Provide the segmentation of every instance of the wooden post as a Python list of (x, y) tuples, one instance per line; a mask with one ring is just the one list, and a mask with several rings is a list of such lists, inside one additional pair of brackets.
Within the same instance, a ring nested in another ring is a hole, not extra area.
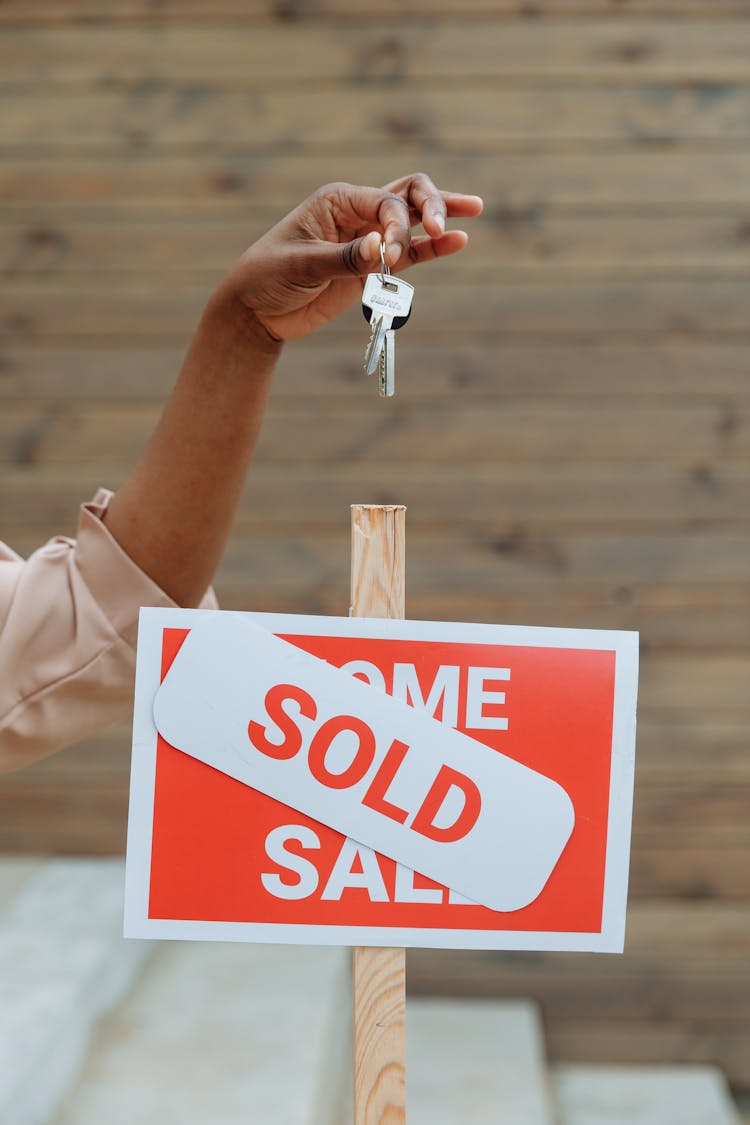
[[(398, 948), (359, 947), (354, 949), (353, 968), (354, 1035), (354, 1125), (405, 1125), (406, 1114), (405, 950)], [(405, 615), (405, 507), (394, 505), (351, 505), (351, 616), (403, 619)]]

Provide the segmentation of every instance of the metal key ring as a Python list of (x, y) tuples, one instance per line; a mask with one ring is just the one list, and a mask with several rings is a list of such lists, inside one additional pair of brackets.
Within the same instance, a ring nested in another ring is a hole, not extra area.
[(381, 272), (379, 276), (382, 285), (386, 285), (385, 278), (387, 276), (391, 276), (391, 270), (385, 260), (385, 250), (384, 252), (385, 243), (383, 239), (381, 239), (380, 244)]

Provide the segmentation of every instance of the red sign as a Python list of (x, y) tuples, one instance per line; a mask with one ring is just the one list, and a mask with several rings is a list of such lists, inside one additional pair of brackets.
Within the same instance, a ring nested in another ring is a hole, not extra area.
[[(204, 616), (201, 611), (148, 611), (142, 616), (128, 856), (127, 933), (131, 936), (182, 936), (245, 940), (516, 948), (618, 949), (623, 939), (632, 792), (637, 651), (634, 634), (507, 627), (249, 615), (257, 623), (307, 653), (426, 712), (485, 746), (556, 782), (572, 801), (575, 817), (572, 832), (538, 897), (520, 909), (503, 912), (479, 905), (299, 811), (172, 746), (156, 733), (152, 716), (153, 698), (192, 626)], [(388, 777), (380, 776), (378, 799), (388, 805)], [(426, 824), (439, 822), (435, 808), (421, 810)], [(291, 734), (294, 709), (282, 710)]]

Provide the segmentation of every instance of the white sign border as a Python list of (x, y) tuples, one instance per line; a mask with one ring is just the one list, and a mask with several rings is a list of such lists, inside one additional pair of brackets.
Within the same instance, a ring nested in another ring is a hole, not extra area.
[[(638, 654), (637, 632), (487, 624), (318, 616), (249, 612), (141, 608), (139, 625), (126, 863), (124, 937), (132, 938), (298, 944), (318, 944), (535, 951), (622, 952), (624, 940), (634, 781)], [(157, 738), (152, 711), (154, 696), (160, 681), (162, 631), (166, 628), (188, 629), (204, 618), (207, 611), (248, 618), (275, 634), (328, 635), (408, 640), (615, 651), (616, 658), (609, 810), (601, 932), (578, 932), (334, 926), (152, 919), (148, 917)]]

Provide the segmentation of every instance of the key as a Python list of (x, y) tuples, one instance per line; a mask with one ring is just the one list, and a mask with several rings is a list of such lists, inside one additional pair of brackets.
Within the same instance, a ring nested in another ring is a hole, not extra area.
[(390, 317), (381, 316), (377, 318), (376, 325), (372, 332), (369, 353), (365, 366), (366, 374), (372, 374), (378, 369), (378, 365), (383, 352), (383, 347), (385, 335), (389, 328)]
[(378, 365), (378, 356), (382, 350), (382, 316), (374, 317), (370, 331), (370, 339), (367, 346), (364, 350), (364, 370), (371, 374)]
[[(404, 316), (394, 317), (393, 323), (391, 327), (395, 330), (399, 329), (409, 320), (411, 313), (411, 308), (409, 313)], [(363, 305), (362, 308), (363, 315), (366, 321), (370, 323), (372, 315), (372, 310)]]
[(369, 375), (376, 371), (383, 351), (386, 333), (393, 329), (397, 320), (404, 324), (410, 313), (413, 296), (413, 287), (401, 278), (386, 274), (375, 273), (367, 276), (362, 297), (363, 308), (366, 316), (368, 309), (372, 332), (366, 355), (366, 369)]
[(364, 368), (367, 374), (372, 374), (377, 370), (380, 357), (382, 352), (385, 333), (388, 327), (385, 316), (381, 315), (376, 317), (373, 313), (373, 322), (371, 328), (370, 340), (366, 350)]
[(392, 397), (395, 392), (395, 331), (392, 327), (385, 332), (384, 345), (381, 351), (379, 363), (379, 392), (381, 397)]
[[(384, 287), (388, 281), (392, 280), (391, 269), (386, 263), (385, 258), (385, 244), (381, 239), (380, 248), (380, 252), (381, 268), (380, 273), (375, 275), (379, 278)], [(411, 310), (411, 298), (409, 298), (409, 310), (403, 315), (396, 316), (391, 327), (395, 329), (399, 329), (406, 323), (409, 318)], [(364, 302), (364, 293), (363, 296), (363, 314), (366, 320), (370, 323), (372, 319), (373, 312), (371, 307)], [(411, 290), (413, 296), (413, 286), (408, 286)]]

